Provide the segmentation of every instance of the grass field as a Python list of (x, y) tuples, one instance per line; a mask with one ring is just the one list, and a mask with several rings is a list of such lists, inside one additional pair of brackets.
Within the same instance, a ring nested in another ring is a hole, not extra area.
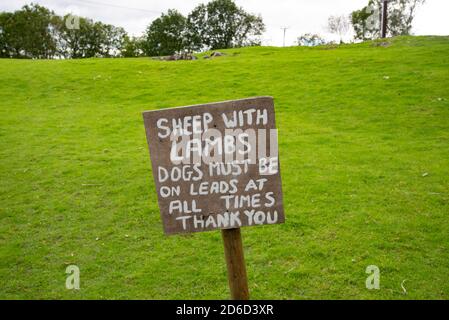
[[(286, 224), (242, 229), (252, 299), (449, 299), (449, 37), (405, 37), (392, 39), (387, 47), (370, 42), (333, 48), (276, 48), (266, 47), (225, 50), (226, 56), (209, 60), (165, 62), (148, 59), (98, 59), (55, 61), (0, 60), (0, 298), (138, 299), (227, 299), (229, 295), (220, 232), (168, 237), (163, 235), (141, 113), (146, 110), (264, 95), (274, 96), (280, 139), (280, 154), (286, 216)], [(81, 269), (81, 290), (73, 291), (65, 289), (66, 266), (76, 264)], [(367, 265), (377, 265), (380, 269), (380, 290), (368, 290), (365, 286)]]

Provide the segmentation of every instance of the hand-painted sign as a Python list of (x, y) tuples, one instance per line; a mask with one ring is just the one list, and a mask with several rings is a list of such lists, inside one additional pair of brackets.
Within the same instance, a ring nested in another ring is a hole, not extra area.
[(166, 234), (186, 233), (222, 229), (229, 229), (250, 226), (284, 223), (284, 214), (278, 152), (277, 134), (273, 99), (269, 96), (247, 99), (143, 112), (143, 116), (152, 164), (152, 169), (158, 196), (160, 212)]

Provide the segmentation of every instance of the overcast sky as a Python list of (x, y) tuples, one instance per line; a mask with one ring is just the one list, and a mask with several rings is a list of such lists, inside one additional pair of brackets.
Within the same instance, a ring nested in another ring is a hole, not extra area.
[[(286, 34), (286, 45), (293, 45), (298, 36), (305, 33), (318, 33), (330, 39), (333, 37), (326, 32), (327, 19), (330, 15), (347, 14), (366, 5), (369, 0), (236, 0), (238, 4), (251, 13), (261, 14), (266, 25), (267, 30), (263, 37), (263, 45), (281, 46), (283, 42), (283, 34), (282, 27), (288, 27)], [(149, 23), (168, 9), (175, 8), (186, 15), (198, 4), (208, 2), (207, 0), (121, 0), (0, 0), (0, 11), (13, 11), (30, 2), (38, 3), (51, 9), (60, 15), (70, 12), (104, 22), (124, 27), (128, 32), (134, 35), (141, 35)], [(446, 16), (449, 10), (449, 0), (427, 0), (423, 6), (419, 7), (414, 24), (413, 33), (419, 35), (449, 35), (449, 20)]]

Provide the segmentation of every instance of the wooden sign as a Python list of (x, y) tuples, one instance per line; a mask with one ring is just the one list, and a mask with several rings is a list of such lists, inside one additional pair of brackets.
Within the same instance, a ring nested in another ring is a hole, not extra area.
[(284, 215), (280, 171), (279, 167), (277, 135), (273, 98), (269, 97), (254, 98), (144, 112), (143, 116), (152, 164), (152, 169), (158, 196), (158, 201), (165, 233), (170, 234), (198, 232), (219, 229), (233, 229), (242, 227), (284, 223)]

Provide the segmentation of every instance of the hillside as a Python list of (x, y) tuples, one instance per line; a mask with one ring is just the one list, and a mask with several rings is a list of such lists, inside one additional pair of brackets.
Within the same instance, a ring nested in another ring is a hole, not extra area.
[[(404, 37), (390, 40), (387, 46), (374, 42), (337, 47), (285, 48), (260, 47), (225, 50), (226, 56), (207, 60), (166, 62), (147, 59), (95, 59), (56, 61), (0, 60), (0, 298), (126, 298), (163, 299), (228, 298), (228, 290), (221, 235), (217, 232), (168, 237), (163, 235), (141, 113), (145, 110), (264, 95), (274, 96), (280, 140), (280, 154), (286, 224), (242, 229), (252, 299), (366, 298), (371, 299), (449, 299), (447, 272), (449, 268), (449, 37)], [(81, 291), (70, 291), (65, 288), (65, 269), (72, 263), (81, 268)], [(365, 268), (376, 264), (381, 270), (380, 290), (367, 290)]]

